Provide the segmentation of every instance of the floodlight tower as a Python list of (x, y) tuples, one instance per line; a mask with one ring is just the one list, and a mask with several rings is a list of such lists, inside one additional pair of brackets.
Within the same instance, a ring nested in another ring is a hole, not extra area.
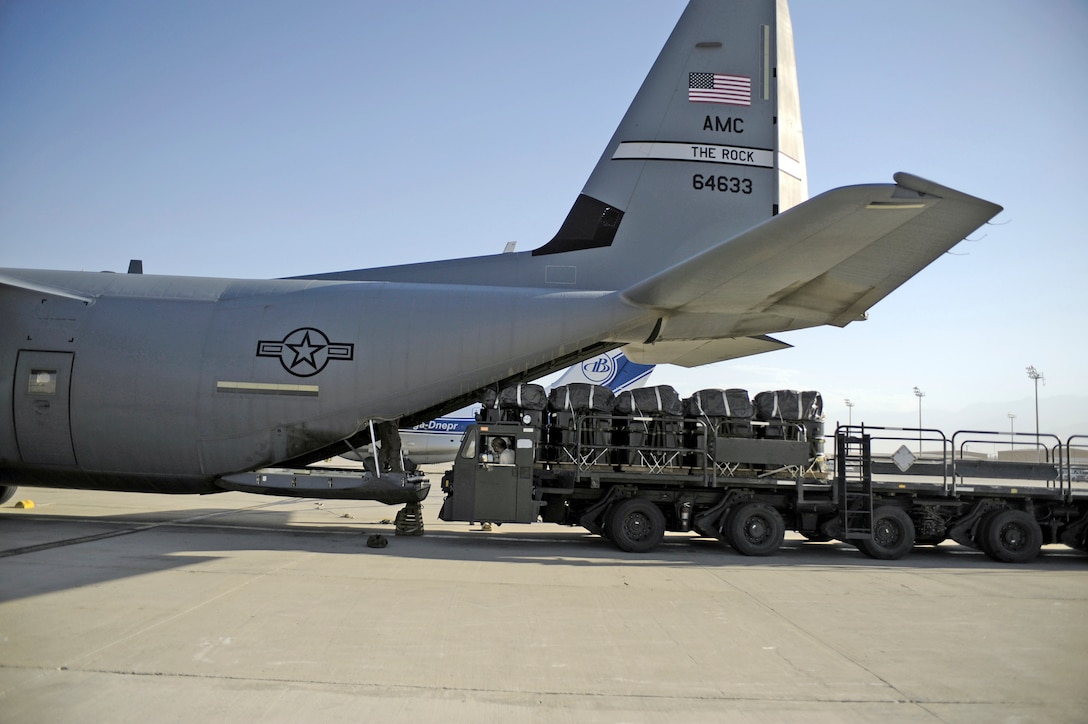
[(922, 452), (922, 399), (926, 394), (916, 386), (912, 389), (914, 394), (918, 399), (918, 417), (919, 439), (919, 456)]
[(1038, 389), (1040, 379), (1045, 383), (1045, 376), (1033, 366), (1028, 366), (1026, 369), (1028, 377), (1034, 381), (1035, 401), (1036, 442), (1037, 448), (1037, 457), (1038, 459), (1039, 439), (1040, 432), (1039, 425)]
[(1010, 421), (1010, 445), (1011, 449), (1015, 449), (1015, 440), (1014, 421), (1017, 415), (1011, 412), (1006, 414)]
[(852, 409), (855, 404), (849, 398), (845, 398), (844, 402), (848, 409), (848, 426), (852, 426)]

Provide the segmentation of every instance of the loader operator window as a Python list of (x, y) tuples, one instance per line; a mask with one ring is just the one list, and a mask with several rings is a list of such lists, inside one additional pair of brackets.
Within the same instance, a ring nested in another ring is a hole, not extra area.
[(467, 459), (475, 458), (476, 454), (476, 450), (477, 434), (473, 433), (466, 436), (462, 444), (460, 451), (460, 457)]
[(510, 447), (508, 439), (502, 436), (494, 436), (486, 440), (487, 444), (482, 453), (482, 462), (501, 465), (512, 465), (516, 462), (514, 452)]

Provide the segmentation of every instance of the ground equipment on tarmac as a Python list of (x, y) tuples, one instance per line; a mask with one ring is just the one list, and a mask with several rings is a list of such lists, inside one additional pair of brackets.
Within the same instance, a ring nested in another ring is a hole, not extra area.
[[(615, 396), (609, 390), (583, 384), (553, 390), (546, 410), (485, 409), (466, 433), (452, 469), (444, 474), (442, 520), (501, 524), (547, 522), (580, 526), (608, 538), (624, 551), (645, 552), (659, 545), (668, 531), (691, 532), (721, 540), (742, 554), (757, 556), (775, 554), (789, 529), (817, 542), (836, 539), (852, 543), (873, 559), (899, 559), (917, 545), (934, 545), (948, 539), (980, 549), (999, 562), (1030, 562), (1044, 544), (1059, 543), (1088, 551), (1088, 490), (1073, 483), (1077, 436), (1066, 441), (1031, 435), (1039, 459), (1028, 463), (971, 456), (967, 444), (996, 444), (996, 433), (958, 432), (950, 438), (937, 430), (840, 426), (833, 435), (835, 453), (825, 456), (821, 396), (816, 392), (784, 390), (760, 393), (752, 401), (744, 389), (702, 390), (682, 402), (670, 386), (649, 387)], [(513, 462), (500, 462), (492, 453), (495, 438), (502, 438), (514, 454)], [(889, 450), (874, 453), (874, 444)]]

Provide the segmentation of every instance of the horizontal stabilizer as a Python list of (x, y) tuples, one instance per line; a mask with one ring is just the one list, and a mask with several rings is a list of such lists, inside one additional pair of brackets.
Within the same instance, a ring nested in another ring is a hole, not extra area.
[(840, 326), (862, 318), (868, 309), (1002, 210), (1000, 206), (901, 172), (895, 176), (896, 185), (864, 185), (831, 190), (627, 289), (622, 296), (632, 303), (659, 311), (665, 320), (659, 340), (704, 339), (714, 336), (736, 337), (829, 324)]
[(672, 364), (685, 367), (694, 367), (706, 364), (788, 348), (793, 345), (765, 336), (707, 340), (677, 341), (661, 341), (650, 344), (629, 344), (622, 348), (628, 358), (641, 364)]

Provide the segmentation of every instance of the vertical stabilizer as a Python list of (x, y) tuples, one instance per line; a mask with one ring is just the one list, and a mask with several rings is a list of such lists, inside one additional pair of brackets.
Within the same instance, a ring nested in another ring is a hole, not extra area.
[[(791, 27), (785, 0), (731, 2), (692, 0), (679, 21), (556, 237), (532, 253), (537, 256), (577, 254), (579, 286), (614, 287), (682, 260), (754, 226), (805, 197), (804, 162)], [(779, 157), (788, 159), (781, 171)]]
[(805, 155), (792, 27), (787, 0), (777, 0), (778, 138), (778, 152), (776, 160), (778, 167), (778, 212), (782, 212), (808, 200), (807, 169)]
[(463, 284), (496, 284), (564, 289), (623, 289), (736, 236), (808, 198), (792, 30), (786, 0), (691, 0), (659, 55), (556, 235), (533, 251), (309, 276), (316, 279), (356, 279)]
[(615, 392), (631, 389), (643, 386), (653, 369), (654, 365), (639, 364), (631, 360), (620, 350), (612, 350), (570, 367), (552, 386), (557, 387), (573, 383), (587, 383), (607, 386)]

